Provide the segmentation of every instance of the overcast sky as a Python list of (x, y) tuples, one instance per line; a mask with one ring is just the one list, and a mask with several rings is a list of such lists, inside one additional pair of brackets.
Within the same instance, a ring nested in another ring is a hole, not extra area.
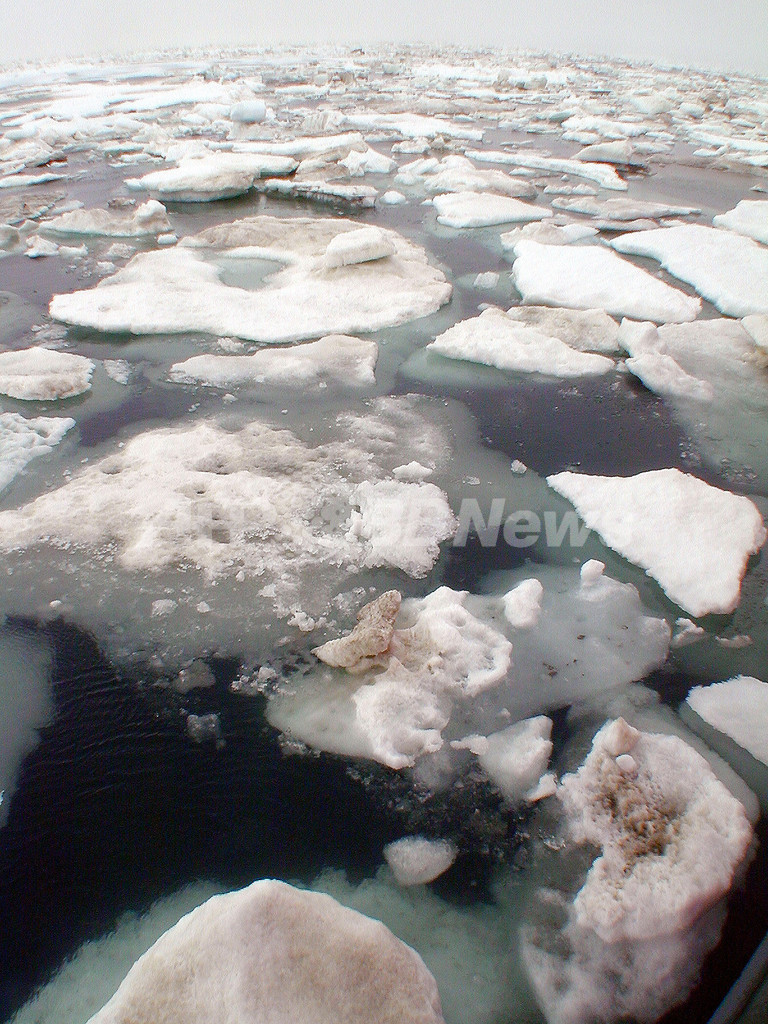
[(768, 0), (527, 0), (320, 0), (289, 0), (282, 4), (253, 0), (131, 0), (0, 0), (0, 62), (80, 55), (123, 53), (167, 47), (211, 45), (259, 46), (277, 42), (318, 42), (364, 44), (382, 41), (450, 43), (625, 56), (724, 70), (732, 69), (768, 75)]

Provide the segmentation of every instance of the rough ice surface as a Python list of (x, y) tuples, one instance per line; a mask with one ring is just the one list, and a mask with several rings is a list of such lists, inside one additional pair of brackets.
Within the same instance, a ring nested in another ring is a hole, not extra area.
[(487, 192), (457, 191), (434, 196), (432, 202), (437, 211), (437, 219), (440, 224), (457, 229), (483, 227), (514, 222), (523, 222), (540, 220), (552, 216), (551, 209), (526, 203), (509, 196), (493, 195)]
[(718, 228), (723, 228), (751, 238), (758, 242), (768, 245), (768, 200), (740, 200), (735, 208), (723, 214), (717, 215), (713, 218), (713, 225)]
[(363, 671), (375, 664), (376, 659), (388, 650), (394, 632), (396, 620), (400, 610), (402, 597), (399, 591), (387, 591), (358, 611), (357, 623), (352, 632), (343, 637), (331, 640), (313, 650), (314, 655), (326, 664), (351, 671)]
[(686, 206), (678, 206), (656, 201), (632, 199), (623, 197), (604, 200), (591, 197), (577, 197), (575, 198), (555, 198), (552, 203), (553, 207), (573, 213), (577, 213), (610, 221), (632, 221), (640, 219), (657, 220), (661, 218), (688, 216), (700, 213), (698, 209)]
[(722, 682), (693, 688), (686, 698), (689, 705), (700, 717), (720, 732), (724, 733), (764, 764), (768, 766), (768, 733), (764, 725), (768, 717), (768, 683), (752, 677), (740, 676)]
[(0, 491), (7, 487), (30, 461), (42, 455), (49, 454), (71, 428), (75, 426), (75, 420), (67, 417), (48, 417), (26, 418), (16, 413), (0, 413)]
[[(699, 294), (727, 316), (738, 317), (768, 312), (768, 292), (765, 283), (768, 278), (768, 250), (751, 239), (730, 231), (698, 225), (681, 225), (621, 235), (610, 243), (620, 253), (653, 257), (672, 275), (694, 287)], [(657, 320), (655, 316), (627, 313), (642, 319)], [(693, 319), (693, 317), (666, 317), (667, 320)]]
[(40, 347), (0, 353), (0, 393), (16, 399), (30, 401), (48, 401), (81, 395), (90, 389), (92, 376), (95, 365), (93, 361), (81, 356)]
[(479, 168), (465, 157), (452, 153), (439, 160), (435, 158), (424, 158), (399, 167), (395, 182), (406, 187), (423, 184), (428, 193), (436, 194), (452, 192), (491, 192), (499, 195), (530, 199), (535, 198), (536, 189), (530, 182), (514, 177), (502, 171)]
[(597, 229), (587, 224), (569, 223), (564, 225), (556, 224), (550, 221), (545, 220), (537, 222), (533, 222), (503, 233), (500, 238), (504, 250), (513, 250), (517, 242), (526, 239), (550, 245), (568, 245), (589, 238), (594, 238), (598, 233)]
[(759, 550), (767, 536), (760, 513), (751, 499), (714, 487), (693, 476), (672, 468), (638, 474), (630, 477), (606, 477), (566, 472), (547, 477), (547, 484), (570, 501), (586, 524), (598, 532), (607, 545), (643, 569), (659, 583), (671, 600), (697, 618), (710, 613), (727, 614), (739, 604), (740, 586), (749, 556)]
[(614, 367), (613, 360), (601, 355), (582, 352), (572, 348), (557, 337), (550, 336), (543, 330), (528, 324), (495, 308), (485, 310), (477, 317), (457, 323), (430, 343), (428, 349), (448, 358), (472, 361), (515, 372), (535, 372), (562, 377), (577, 377), (582, 375), (606, 373)]
[(608, 722), (596, 735), (591, 751), (580, 770), (564, 778), (558, 792), (572, 836), (579, 843), (589, 843), (600, 850), (572, 904), (550, 889), (539, 893), (538, 921), (522, 928), (523, 958), (532, 985), (549, 1024), (580, 1024), (597, 1019), (612, 1023), (629, 1018), (650, 1024), (686, 997), (698, 980), (701, 963), (719, 939), (724, 917), (723, 900), (749, 850), (752, 830), (743, 806), (718, 780), (703, 757), (677, 736), (637, 731), (620, 718)]
[(363, 387), (374, 383), (378, 347), (374, 341), (341, 335), (329, 335), (317, 341), (291, 347), (261, 350), (250, 355), (199, 355), (171, 366), (170, 378), (179, 383), (198, 382), (217, 387), (228, 387), (240, 385), (301, 387), (330, 380), (353, 387)]
[(166, 208), (157, 200), (149, 200), (130, 212), (122, 212), (118, 210), (90, 209), (77, 209), (44, 221), (43, 228), (61, 235), (95, 235), (109, 237), (131, 237), (154, 236), (172, 231), (172, 227), (167, 215)]
[(50, 683), (51, 655), (46, 644), (38, 638), (12, 629), (0, 619), (0, 828), (5, 824), (15, 788), (18, 770), (25, 757), (33, 750), (39, 739), (39, 729), (50, 724), (54, 716), (54, 707)]
[(612, 314), (659, 322), (692, 321), (701, 309), (700, 300), (687, 296), (606, 249), (598, 245), (566, 247), (546, 245), (523, 239), (514, 246), (513, 282), (527, 304), (539, 304), (590, 309), (598, 308)]
[(418, 757), (438, 751), (443, 745), (442, 731), (450, 720), (454, 705), (465, 703), (502, 682), (510, 666), (511, 644), (504, 636), (465, 609), (466, 594), (443, 587), (424, 598), (402, 603), (402, 624), (394, 631), (386, 650), (373, 661), (375, 668), (345, 676), (325, 669), (289, 685), (270, 700), (267, 717), (274, 726), (312, 746), (332, 752), (372, 758), (396, 769), (414, 765)]
[(258, 178), (289, 174), (296, 170), (297, 160), (286, 156), (262, 154), (218, 152), (204, 152), (193, 154), (181, 160), (177, 167), (151, 172), (139, 179), (130, 179), (127, 184), (135, 189), (146, 191), (157, 200), (180, 202), (205, 202), (235, 197), (250, 190)]
[[(325, 250), (335, 237), (360, 230), (356, 223), (341, 219), (278, 219), (264, 215), (205, 230), (178, 248), (136, 255), (126, 267), (89, 290), (54, 296), (50, 314), (63, 322), (107, 332), (120, 331), (147, 334), (199, 331), (273, 343), (287, 342), (336, 333), (368, 332), (428, 315), (448, 301), (452, 290), (443, 273), (429, 264), (425, 251), (391, 230), (381, 231), (394, 248), (393, 256), (334, 268), (325, 266)], [(215, 260), (218, 253), (246, 249), (246, 254), (287, 264), (255, 292), (223, 284)]]
[[(560, 794), (575, 840), (598, 846), (603, 853), (592, 866), (574, 904), (578, 923), (592, 927), (604, 941), (614, 942), (620, 939), (648, 939), (687, 928), (707, 909), (728, 892), (735, 870), (748, 851), (752, 831), (743, 806), (721, 785), (701, 755), (677, 737), (638, 733), (618, 718), (604, 727), (595, 738), (591, 754), (578, 772), (562, 779)], [(615, 762), (621, 754), (631, 754), (635, 768), (626, 772)]]
[(487, 745), (478, 758), (480, 764), (509, 804), (516, 805), (531, 797), (546, 771), (553, 748), (551, 740), (552, 721), (543, 715), (517, 723), (505, 729), (487, 736)]
[(400, 886), (409, 886), (426, 884), (434, 880), (450, 868), (457, 856), (457, 850), (453, 843), (445, 840), (429, 840), (419, 836), (409, 836), (388, 844), (384, 848), (384, 857)]
[(558, 338), (568, 346), (579, 351), (613, 354), (619, 351), (619, 325), (603, 309), (576, 309), (529, 305), (511, 307), (507, 312), (507, 316), (537, 328), (545, 334)]
[[(399, 1020), (416, 1024), (440, 1024), (443, 1020), (437, 986), (420, 957), (380, 923), (341, 906), (328, 895), (299, 890), (280, 881), (262, 880), (241, 891), (212, 897), (163, 935), (131, 969), (113, 998), (91, 1019), (94, 1024), (125, 1022), (140, 1019), (180, 1023), (203, 1017), (239, 1024), (264, 1020), (265, 1010), (276, 1024), (304, 1020), (342, 1024)], [(222, 964), (227, 964), (228, 979), (222, 977)]]

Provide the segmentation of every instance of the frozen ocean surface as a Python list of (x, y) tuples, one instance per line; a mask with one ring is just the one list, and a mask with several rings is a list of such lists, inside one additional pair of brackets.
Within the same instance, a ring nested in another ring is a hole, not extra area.
[[(600, 59), (392, 47), (160, 55), (139, 60), (0, 69), (0, 1021), (61, 1024), (140, 1018), (258, 1020), (254, 992), (276, 1013), (319, 1016), (317, 978), (333, 979), (361, 935), (367, 944), (349, 988), (331, 981), (334, 1021), (358, 1021), (364, 1004), (405, 1019), (474, 1024), (705, 1024), (768, 929), (768, 776), (764, 767), (768, 676), (768, 306), (768, 81)], [(283, 1006), (275, 974), (307, 913), (317, 934)], [(206, 969), (224, 935), (239, 966), (225, 985)], [(257, 968), (244, 950), (266, 929), (272, 937)], [(196, 991), (163, 953), (195, 966)]]

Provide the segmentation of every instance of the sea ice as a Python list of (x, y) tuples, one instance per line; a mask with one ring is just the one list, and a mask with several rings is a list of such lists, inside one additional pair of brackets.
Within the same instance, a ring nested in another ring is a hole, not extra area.
[(764, 764), (768, 764), (768, 683), (752, 677), (739, 676), (723, 682), (694, 687), (687, 696), (687, 703), (697, 715), (720, 732), (724, 733)]
[(675, 469), (664, 469), (626, 477), (607, 477), (565, 472), (546, 478), (549, 485), (572, 503), (587, 526), (597, 531), (608, 546), (643, 569), (659, 583), (671, 600), (696, 617), (712, 613), (730, 613), (738, 606), (741, 582), (749, 556), (759, 550), (767, 536), (759, 511), (750, 499), (712, 486), (695, 477)]
[(6, 352), (0, 352), (0, 393), (16, 399), (30, 401), (48, 401), (67, 398), (82, 394), (90, 389), (94, 363), (85, 357), (40, 347)]
[(215, 152), (206, 150), (183, 158), (176, 167), (151, 172), (138, 179), (128, 179), (125, 184), (130, 188), (146, 191), (156, 200), (179, 202), (205, 202), (235, 197), (250, 190), (258, 178), (274, 177), (292, 174), (299, 164), (291, 157), (267, 154), (247, 153)]
[(430, 840), (420, 836), (409, 836), (388, 844), (384, 848), (384, 857), (392, 871), (398, 884), (402, 886), (409, 886), (426, 884), (434, 880), (450, 868), (456, 859), (458, 851), (453, 843), (445, 840)]
[[(335, 333), (369, 332), (431, 314), (450, 299), (451, 287), (441, 271), (431, 266), (423, 249), (392, 231), (377, 229), (394, 248), (393, 256), (332, 268), (325, 266), (327, 246), (340, 235), (360, 231), (359, 224), (343, 219), (274, 218), (263, 215), (206, 230), (170, 250), (138, 254), (124, 268), (89, 290), (53, 296), (50, 315), (67, 323), (108, 331), (126, 331), (137, 334), (177, 333), (195, 331), (234, 336), (267, 343), (289, 342)], [(286, 264), (255, 292), (222, 284), (214, 258), (233, 250)]]
[(339, 335), (330, 335), (316, 341), (290, 347), (261, 350), (249, 355), (199, 355), (171, 366), (169, 378), (179, 383), (196, 382), (217, 387), (229, 387), (238, 385), (303, 387), (309, 384), (330, 380), (349, 386), (362, 387), (373, 384), (378, 347), (374, 341)]
[(407, 186), (423, 184), (427, 192), (434, 194), (456, 192), (491, 192), (499, 195), (529, 199), (535, 198), (536, 188), (529, 182), (519, 178), (514, 178), (503, 171), (478, 168), (468, 158), (455, 154), (450, 154), (439, 160), (435, 158), (422, 159), (401, 166), (395, 179), (396, 183)]
[(740, 200), (735, 208), (723, 214), (717, 215), (713, 218), (713, 225), (718, 228), (723, 228), (733, 231), (751, 238), (768, 246), (768, 200)]
[(639, 219), (656, 220), (660, 218), (686, 216), (698, 214), (700, 210), (692, 207), (672, 205), (656, 201), (621, 198), (612, 198), (605, 200), (588, 197), (557, 198), (552, 201), (553, 207), (574, 213), (596, 217), (612, 221), (633, 221)]
[(562, 247), (522, 240), (513, 247), (516, 256), (512, 274), (514, 283), (526, 304), (539, 304), (589, 309), (600, 308), (609, 313), (659, 322), (677, 322), (694, 320), (701, 309), (700, 300), (686, 295), (598, 245)]
[(580, 351), (613, 354), (619, 351), (619, 324), (602, 309), (577, 309), (530, 305), (511, 307), (507, 312), (507, 316), (537, 328), (543, 333), (558, 338), (569, 347)]
[(517, 167), (550, 172), (556, 174), (567, 174), (585, 178), (594, 181), (603, 188), (614, 190), (627, 191), (627, 185), (610, 164), (558, 158), (521, 151), (489, 151), (467, 150), (466, 156), (479, 162), (508, 164)]
[(437, 985), (418, 954), (395, 937), (384, 925), (344, 907), (325, 894), (300, 890), (279, 881), (261, 880), (240, 891), (212, 897), (164, 934), (133, 966), (113, 997), (91, 1020), (92, 1024), (117, 1024), (139, 1019), (164, 1021), (168, 1024), (215, 1018), (225, 1024), (262, 1021), (266, 1015), (277, 1024), (306, 1020), (330, 1024), (383, 1024), (394, 1019), (415, 1024), (439, 1024), (443, 1021)]
[(553, 747), (551, 740), (552, 721), (543, 715), (516, 723), (503, 730), (493, 733), (487, 737), (487, 745), (478, 758), (479, 763), (510, 805), (516, 805), (525, 800), (530, 800), (547, 768)]
[[(669, 273), (693, 286), (699, 294), (727, 316), (740, 317), (758, 313), (768, 313), (768, 250), (751, 239), (730, 231), (698, 225), (680, 225), (672, 227), (621, 235), (610, 243), (618, 252), (633, 255), (647, 256), (658, 260)], [(659, 319), (655, 317), (627, 313), (641, 319)], [(664, 317), (668, 320), (694, 319), (690, 317)]]
[(32, 459), (50, 453), (70, 429), (75, 426), (75, 419), (60, 417), (48, 417), (26, 418), (16, 413), (0, 413), (0, 491), (7, 487)]
[(96, 235), (108, 237), (136, 237), (161, 235), (172, 230), (164, 205), (156, 200), (149, 200), (129, 212), (107, 209), (76, 209), (44, 221), (41, 226), (43, 230), (65, 235)]
[(429, 344), (428, 350), (450, 358), (473, 361), (515, 372), (535, 372), (563, 377), (573, 377), (590, 374), (603, 374), (614, 368), (613, 360), (601, 355), (582, 352), (572, 348), (557, 337), (550, 336), (540, 329), (518, 320), (495, 308), (488, 308), (477, 317), (457, 323)]
[(432, 201), (438, 213), (438, 222), (449, 227), (457, 228), (484, 227), (513, 222), (523, 222), (539, 220), (553, 216), (550, 209), (529, 204), (508, 196), (499, 196), (487, 192), (461, 191), (435, 195)]

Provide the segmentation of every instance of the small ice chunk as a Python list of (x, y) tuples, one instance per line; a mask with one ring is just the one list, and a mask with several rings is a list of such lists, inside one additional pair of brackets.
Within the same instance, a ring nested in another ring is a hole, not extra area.
[(615, 320), (602, 309), (586, 309), (558, 308), (534, 305), (523, 305), (510, 308), (507, 312), (508, 316), (537, 328), (545, 334), (558, 338), (570, 347), (580, 351), (610, 354), (617, 352), (619, 347), (619, 327)]
[(487, 753), (489, 746), (488, 739), (486, 736), (478, 734), (471, 734), (459, 740), (452, 740), (450, 743), (451, 748), (457, 750), (468, 750), (478, 756)]
[(516, 629), (531, 629), (538, 623), (541, 613), (541, 605), (543, 594), (543, 587), (540, 581), (535, 578), (523, 581), (505, 595), (502, 600), (505, 618)]
[(622, 753), (617, 756), (615, 760), (617, 766), (622, 773), (632, 776), (637, 775), (637, 763), (633, 757), (627, 753)]
[(91, 389), (91, 378), (95, 365), (93, 361), (82, 356), (41, 348), (32, 348), (0, 353), (0, 393), (19, 400), (32, 401), (47, 401), (67, 398), (82, 394)]
[(391, 206), (400, 205), (407, 203), (406, 197), (400, 192), (396, 190), (386, 190), (379, 198), (379, 202), (385, 205)]
[(588, 527), (597, 531), (607, 545), (648, 572), (680, 607), (697, 617), (710, 613), (730, 613), (739, 603), (740, 584), (749, 556), (759, 550), (767, 536), (759, 510), (748, 498), (714, 487), (693, 476), (672, 468), (623, 477), (606, 477), (566, 472), (546, 478), (549, 485), (572, 503)]
[(588, 587), (594, 585), (597, 581), (601, 579), (605, 570), (605, 563), (595, 559), (590, 559), (582, 565), (580, 572), (580, 578), (582, 587)]
[(458, 851), (454, 844), (446, 840), (431, 840), (418, 836), (412, 837), (408, 836), (384, 846), (384, 856), (393, 873), (398, 884), (405, 886), (427, 884), (441, 875), (450, 868), (456, 859)]
[(250, 100), (243, 100), (236, 103), (230, 108), (230, 119), (235, 122), (243, 124), (255, 124), (264, 121), (267, 115), (267, 109), (264, 100), (260, 99), (252, 99)]
[(527, 466), (521, 461), (516, 459), (511, 462), (510, 467), (511, 472), (517, 475), (522, 475), (527, 472)]
[(377, 227), (366, 227), (336, 235), (328, 244), (325, 251), (325, 267), (333, 268), (379, 260), (391, 256), (395, 253), (395, 247), (390, 237)]
[(157, 599), (151, 603), (151, 615), (154, 617), (162, 617), (173, 613), (177, 607), (177, 602), (172, 599)]
[(675, 626), (676, 631), (672, 639), (671, 646), (674, 649), (678, 649), (699, 641), (707, 634), (704, 628), (697, 625), (691, 619), (684, 617), (680, 617), (676, 619)]
[(500, 279), (499, 273), (495, 272), (484, 272), (477, 275), (474, 281), (474, 287), (480, 289), (491, 290), (497, 287)]
[(189, 714), (186, 721), (186, 730), (189, 737), (196, 743), (214, 742), (218, 748), (224, 745), (222, 735), (220, 719), (218, 713), (208, 713), (203, 715)]
[(738, 676), (726, 681), (693, 688), (688, 695), (687, 702), (694, 712), (714, 728), (728, 736), (763, 764), (768, 765), (768, 683), (749, 676)]
[(409, 482), (420, 482), (426, 480), (434, 471), (430, 468), (422, 465), (415, 460), (410, 463), (396, 467), (392, 470), (392, 475), (398, 480)]
[(488, 737), (488, 749), (480, 756), (478, 761), (509, 804), (518, 804), (538, 785), (548, 765), (553, 747), (551, 740), (552, 720), (544, 716), (538, 716), (517, 723)]
[(624, 754), (630, 753), (635, 747), (640, 737), (640, 732), (620, 717), (609, 724), (601, 733), (601, 740), (602, 746), (612, 758), (616, 758)]
[(34, 235), (27, 238), (26, 242), (27, 248), (25, 255), (33, 259), (57, 255), (59, 252), (59, 246), (51, 240), (43, 238), (39, 235)]
[(714, 397), (714, 388), (710, 383), (689, 374), (667, 353), (650, 351), (626, 359), (625, 366), (650, 390), (659, 395), (687, 398), (699, 402), (710, 402)]
[(215, 684), (215, 677), (211, 669), (204, 661), (196, 660), (180, 671), (179, 675), (172, 682), (172, 689), (181, 694), (185, 694), (193, 690), (212, 688)]
[(171, 230), (171, 226), (165, 206), (156, 200), (150, 199), (134, 210), (127, 212), (109, 209), (78, 209), (53, 218), (43, 224), (44, 230), (66, 235), (98, 235), (106, 237), (138, 237), (150, 235), (161, 235)]
[(141, 178), (127, 180), (128, 187), (149, 192), (155, 199), (177, 202), (203, 202), (235, 197), (250, 190), (258, 178), (292, 174), (296, 170), (297, 161), (291, 157), (281, 155), (225, 152), (205, 150), (182, 158), (177, 166), (148, 173)]

